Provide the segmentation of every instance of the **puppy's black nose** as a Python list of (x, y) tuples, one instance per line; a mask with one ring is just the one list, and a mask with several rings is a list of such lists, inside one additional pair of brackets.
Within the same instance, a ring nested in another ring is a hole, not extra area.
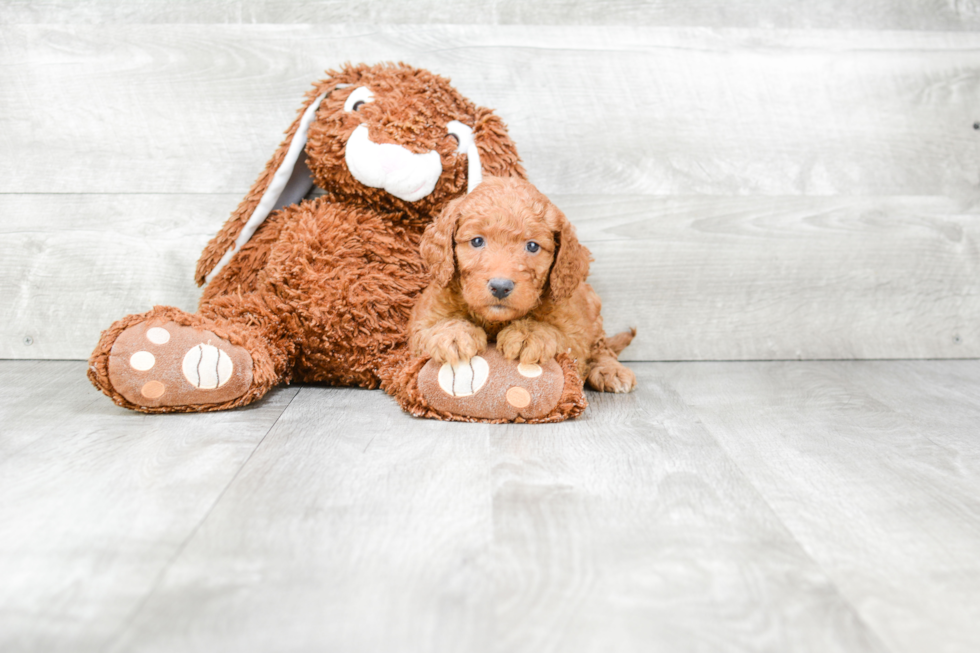
[(498, 299), (502, 299), (508, 296), (514, 288), (514, 283), (512, 280), (500, 278), (494, 278), (487, 283), (493, 296)]

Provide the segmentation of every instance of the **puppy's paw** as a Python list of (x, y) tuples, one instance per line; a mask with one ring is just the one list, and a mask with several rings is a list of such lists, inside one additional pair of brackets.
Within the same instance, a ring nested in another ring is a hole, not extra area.
[(603, 392), (628, 393), (635, 389), (636, 381), (634, 373), (616, 360), (612, 359), (605, 359), (596, 364), (591, 370), (588, 376), (588, 384), (592, 389)]
[(511, 360), (518, 360), (522, 364), (537, 364), (552, 359), (557, 355), (559, 348), (558, 340), (552, 332), (552, 328), (539, 323), (528, 321), (514, 322), (498, 334), (497, 341), (497, 348), (504, 357)]
[(434, 326), (430, 329), (426, 339), (422, 346), (423, 350), (439, 364), (448, 363), (454, 365), (461, 361), (468, 360), (487, 348), (487, 336), (483, 329), (465, 320), (448, 320)]

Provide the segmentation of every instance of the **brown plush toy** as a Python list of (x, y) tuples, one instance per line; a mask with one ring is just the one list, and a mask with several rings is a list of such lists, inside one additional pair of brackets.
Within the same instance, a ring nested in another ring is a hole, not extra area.
[[(383, 388), (414, 415), (468, 421), (558, 421), (579, 415), (586, 405), (575, 363), (565, 354), (543, 366), (545, 372), (531, 379), (519, 375), (516, 362), (491, 356), (484, 376), (500, 386), (524, 385), (530, 401), (507, 402), (506, 392), (491, 412), (440, 404), (442, 391), (418, 382), (427, 359), (413, 357), (407, 346), (407, 325), (414, 302), (430, 280), (418, 250), (422, 233), (444, 207), (479, 184), (483, 174), (525, 178), (516, 149), (497, 115), (466, 100), (442, 77), (403, 64), (347, 65), (313, 86), (284, 140), (237, 209), (201, 255), (195, 278), (205, 288), (196, 315), (165, 306), (121, 319), (104, 332), (91, 357), (88, 374), (92, 382), (120, 406), (149, 413), (223, 410), (254, 402), (275, 385), (296, 381)], [(324, 194), (304, 200), (315, 184)]]

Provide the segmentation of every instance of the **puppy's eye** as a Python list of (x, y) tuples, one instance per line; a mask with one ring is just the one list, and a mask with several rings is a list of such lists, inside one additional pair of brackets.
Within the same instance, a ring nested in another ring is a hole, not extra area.
[(525, 248), (529, 253), (533, 254), (537, 253), (540, 249), (540, 245), (533, 241), (527, 241)]
[(344, 110), (350, 112), (359, 110), (364, 104), (374, 101), (374, 96), (371, 90), (366, 87), (358, 87), (353, 90), (345, 101)]
[(472, 239), (471, 238), (470, 243), (473, 248), (481, 248), (485, 245), (485, 241), (483, 237), (476, 237)]

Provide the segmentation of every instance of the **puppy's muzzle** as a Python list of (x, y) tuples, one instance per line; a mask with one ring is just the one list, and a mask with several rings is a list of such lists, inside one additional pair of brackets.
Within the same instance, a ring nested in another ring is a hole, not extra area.
[(511, 293), (514, 288), (514, 283), (511, 279), (493, 278), (488, 283), (488, 288), (493, 296), (498, 299), (504, 299)]

